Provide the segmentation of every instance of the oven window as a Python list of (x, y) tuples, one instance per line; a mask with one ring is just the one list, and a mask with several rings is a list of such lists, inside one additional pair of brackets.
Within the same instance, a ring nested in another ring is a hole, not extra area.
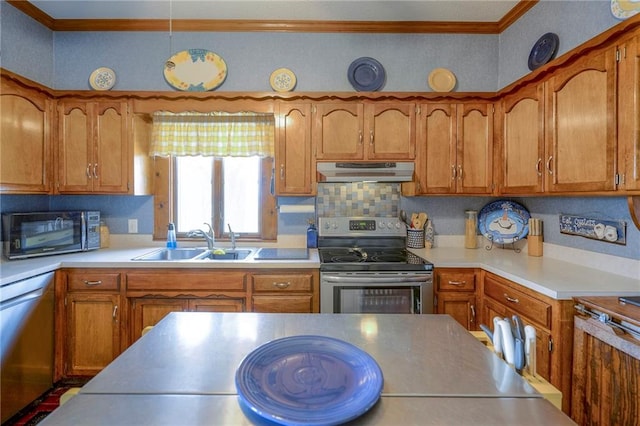
[(402, 314), (406, 313), (415, 314), (420, 314), (420, 286), (397, 286), (384, 288), (376, 287), (352, 287), (354, 286), (342, 287), (338, 286), (334, 288), (334, 313), (385, 313)]

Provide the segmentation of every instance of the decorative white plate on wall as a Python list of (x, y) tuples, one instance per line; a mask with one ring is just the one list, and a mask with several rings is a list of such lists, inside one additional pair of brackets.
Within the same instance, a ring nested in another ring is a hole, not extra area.
[(449, 70), (445, 68), (435, 68), (429, 75), (428, 79), (428, 83), (431, 89), (437, 92), (449, 92), (454, 89), (457, 80), (454, 74)]
[(207, 91), (212, 90), (219, 86), (225, 79), (227, 75), (227, 69), (226, 64), (222, 58), (213, 52), (203, 49), (189, 49), (177, 53), (167, 60), (164, 67), (164, 76), (167, 82), (176, 89), (184, 91)]
[(297, 80), (295, 74), (290, 70), (286, 68), (280, 68), (272, 72), (270, 79), (270, 84), (273, 90), (279, 92), (285, 92), (293, 90), (296, 84)]
[(111, 69), (106, 67), (100, 67), (92, 72), (89, 78), (89, 83), (91, 87), (95, 90), (110, 90), (115, 84), (116, 80), (116, 76), (115, 72)]

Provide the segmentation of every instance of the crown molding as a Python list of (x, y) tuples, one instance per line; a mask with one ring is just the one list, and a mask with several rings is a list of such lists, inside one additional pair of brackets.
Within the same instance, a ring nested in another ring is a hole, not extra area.
[[(498, 34), (503, 31), (534, 6), (540, 0), (520, 0), (518, 4), (498, 22), (448, 22), (426, 21), (321, 21), (299, 20), (204, 20), (200, 19), (188, 20), (180, 19), (171, 21), (172, 31), (183, 32), (261, 32), (324, 33), (424, 33), (451, 34), (455, 33), (466, 34)], [(129, 31), (148, 32), (169, 30), (169, 20), (103, 19), (55, 19), (42, 11), (26, 0), (6, 0), (6, 2), (53, 31)]]

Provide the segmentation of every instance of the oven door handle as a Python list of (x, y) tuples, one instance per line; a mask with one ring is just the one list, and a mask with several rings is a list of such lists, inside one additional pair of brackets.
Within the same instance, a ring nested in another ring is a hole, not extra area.
[(370, 284), (389, 284), (406, 283), (427, 282), (429, 279), (429, 275), (402, 277), (354, 277), (348, 276), (350, 277), (327, 275), (322, 275), (322, 281), (333, 283)]

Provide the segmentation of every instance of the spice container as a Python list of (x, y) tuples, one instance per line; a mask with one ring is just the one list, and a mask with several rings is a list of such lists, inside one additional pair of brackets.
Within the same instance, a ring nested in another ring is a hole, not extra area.
[(108, 248), (110, 244), (110, 231), (104, 220), (100, 220), (100, 247), (103, 248)]
[(543, 255), (543, 238), (542, 234), (543, 228), (541, 219), (535, 218), (529, 218), (529, 234), (527, 238), (527, 245), (528, 255), (531, 256), (539, 257)]
[(466, 217), (465, 222), (465, 248), (473, 249), (477, 248), (477, 234), (478, 216), (478, 212), (475, 210), (466, 210), (465, 213)]

